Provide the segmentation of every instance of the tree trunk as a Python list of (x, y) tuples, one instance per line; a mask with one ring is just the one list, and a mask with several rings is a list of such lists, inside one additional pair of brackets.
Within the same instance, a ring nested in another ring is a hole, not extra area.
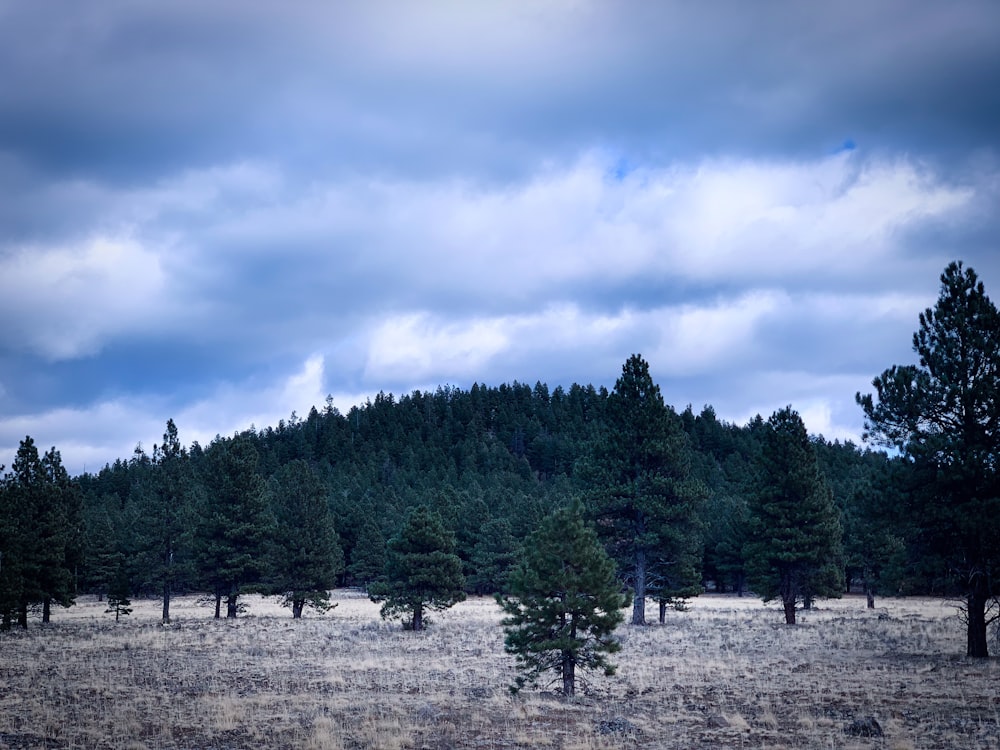
[(635, 560), (634, 583), (633, 609), (631, 623), (633, 625), (645, 625), (646, 574), (646, 555), (645, 550), (636, 550)]
[(170, 622), (170, 617), (169, 610), (171, 594), (171, 578), (173, 558), (172, 542), (168, 540), (165, 558), (165, 566), (163, 590), (162, 623), (166, 624)]
[(42, 623), (45, 624), (49, 623), (51, 618), (51, 599), (47, 597), (43, 600), (42, 615)]
[(27, 630), (28, 626), (28, 604), (24, 602), (19, 605), (18, 616), (18, 624), (22, 629)]
[(293, 619), (300, 619), (304, 608), (304, 599), (292, 599), (292, 613)]
[(665, 624), (665, 618), (667, 606), (667, 601), (664, 599), (659, 599), (659, 624)]
[(423, 630), (423, 605), (418, 603), (414, 607), (412, 621), (412, 630), (416, 632)]
[(736, 591), (738, 597), (743, 597), (745, 593), (746, 578), (745, 574), (741, 570), (737, 575), (735, 587)]
[(562, 670), (563, 692), (564, 697), (571, 697), (575, 695), (575, 661), (571, 652), (567, 651), (562, 651)]
[(874, 586), (866, 581), (865, 587), (867, 606), (868, 609), (875, 609), (875, 595)]
[(784, 599), (783, 603), (785, 618), (786, 625), (796, 625), (796, 617), (795, 598), (790, 599)]
[(170, 601), (171, 593), (169, 581), (165, 581), (163, 588), (162, 613), (162, 623), (166, 624), (170, 622)]
[(982, 590), (983, 586), (978, 582), (979, 575), (973, 583), (973, 588), (967, 598), (967, 657), (988, 658), (987, 627), (985, 612), (988, 598)]
[(221, 611), (221, 600), (222, 596), (221, 592), (215, 592), (215, 602), (214, 619), (220, 619)]
[(2, 615), (2, 619), (0, 619), (0, 631), (8, 631), (12, 628), (12, 623), (11, 612), (5, 609)]
[(237, 617), (237, 604), (239, 593), (230, 593), (227, 597), (227, 613), (226, 615), (227, 619), (232, 619)]

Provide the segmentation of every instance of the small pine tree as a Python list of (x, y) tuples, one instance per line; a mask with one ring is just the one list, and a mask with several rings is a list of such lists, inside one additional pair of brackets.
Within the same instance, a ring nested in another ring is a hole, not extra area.
[(369, 596), (373, 602), (384, 602), (381, 611), (382, 618), (387, 619), (402, 614), (410, 615), (403, 627), (416, 631), (424, 629), (424, 609), (444, 610), (465, 599), (461, 559), (454, 552), (454, 536), (446, 530), (439, 515), (421, 505), (411, 514), (401, 530), (388, 544), (385, 580), (369, 585)]
[(130, 596), (131, 592), (126, 568), (124, 560), (120, 560), (114, 577), (108, 591), (106, 613), (114, 612), (117, 623), (121, 616), (128, 616), (132, 611)]
[(615, 629), (624, 619), (622, 608), (628, 605), (630, 596), (622, 593), (615, 575), (615, 564), (607, 555), (593, 530), (585, 525), (578, 507), (557, 511), (544, 519), (539, 527), (526, 541), (524, 558), (509, 579), (510, 596), (497, 595), (496, 599), (506, 616), (504, 620), (506, 651), (514, 656), (521, 672), (511, 689), (515, 693), (526, 684), (535, 685), (542, 674), (552, 671), (561, 676), (564, 696), (575, 695), (576, 668), (599, 670), (610, 677), (616, 669), (605, 657), (620, 650), (620, 645), (613, 635)]

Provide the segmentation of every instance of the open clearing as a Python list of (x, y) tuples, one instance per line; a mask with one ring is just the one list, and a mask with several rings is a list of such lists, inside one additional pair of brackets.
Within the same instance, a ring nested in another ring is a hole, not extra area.
[[(964, 658), (964, 630), (950, 605), (931, 599), (882, 600), (877, 611), (865, 610), (863, 598), (822, 602), (794, 627), (783, 626), (780, 609), (749, 598), (706, 596), (694, 600), (688, 613), (668, 612), (667, 625), (618, 629), (623, 646), (614, 678), (591, 676), (572, 702), (542, 690), (511, 698), (505, 689), (514, 677), (512, 658), (503, 653), (499, 611), (491, 599), (470, 600), (434, 617), (430, 630), (416, 635), (379, 619), (377, 606), (355, 591), (336, 591), (337, 608), (327, 615), (295, 621), (272, 601), (249, 596), (247, 613), (234, 621), (213, 621), (210, 608), (191, 597), (174, 600), (170, 627), (158, 624), (158, 601), (137, 601), (134, 614), (119, 623), (89, 596), (69, 610), (56, 610), (51, 625), (0, 635), (0, 748), (415, 748), (809, 748), (997, 748), (1000, 744), (1000, 668), (996, 662)], [(853, 736), (844, 729), (867, 716), (878, 720), (883, 737)]]

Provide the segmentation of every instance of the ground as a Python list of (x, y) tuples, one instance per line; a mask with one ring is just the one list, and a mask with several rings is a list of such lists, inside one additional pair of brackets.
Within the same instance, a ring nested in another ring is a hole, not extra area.
[[(249, 596), (247, 613), (234, 621), (213, 621), (211, 608), (190, 597), (173, 602), (174, 623), (160, 626), (158, 601), (135, 601), (135, 612), (118, 624), (92, 597), (54, 613), (52, 624), (0, 635), (0, 748), (303, 748), (307, 749), (374, 748), (588, 749), (609, 748), (882, 748), (889, 750), (996, 748), (1000, 734), (1000, 667), (996, 660), (965, 659), (964, 631), (951, 606), (936, 599), (883, 600), (873, 612), (858, 598), (821, 602), (794, 627), (785, 626), (780, 608), (749, 598), (704, 596), (692, 601), (690, 612), (669, 612), (666, 625), (621, 626), (617, 676), (592, 676), (571, 702), (543, 689), (512, 698), (505, 689), (514, 677), (512, 658), (503, 652), (499, 610), (490, 599), (473, 599), (433, 617), (429, 631), (415, 634), (378, 618), (378, 608), (358, 592), (337, 591), (332, 598), (340, 605), (326, 615), (294, 620), (272, 600)], [(883, 736), (863, 736), (875, 726), (874, 719)]]

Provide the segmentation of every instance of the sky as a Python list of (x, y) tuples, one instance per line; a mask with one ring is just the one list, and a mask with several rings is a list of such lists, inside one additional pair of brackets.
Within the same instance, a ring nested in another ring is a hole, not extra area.
[(995, 0), (882, 0), (836, 3), (649, 0), (434, 1), (62, 0), (40, 3), (0, 0), (0, 464), (8, 465), (26, 434), (42, 449), (57, 447), (70, 473), (91, 472), (159, 441), (171, 417), (185, 446), (324, 407), (328, 394), (341, 412), (375, 394), (510, 383), (612, 386), (630, 354), (642, 353), (667, 403), (679, 410), (711, 405), (721, 419), (740, 424), (791, 404), (814, 435), (860, 442), (864, 418), (853, 397), (890, 365), (913, 362), (912, 337), (921, 311), (935, 303), (944, 266), (956, 259), (975, 269), (993, 300), (1000, 300), (1000, 9)]

